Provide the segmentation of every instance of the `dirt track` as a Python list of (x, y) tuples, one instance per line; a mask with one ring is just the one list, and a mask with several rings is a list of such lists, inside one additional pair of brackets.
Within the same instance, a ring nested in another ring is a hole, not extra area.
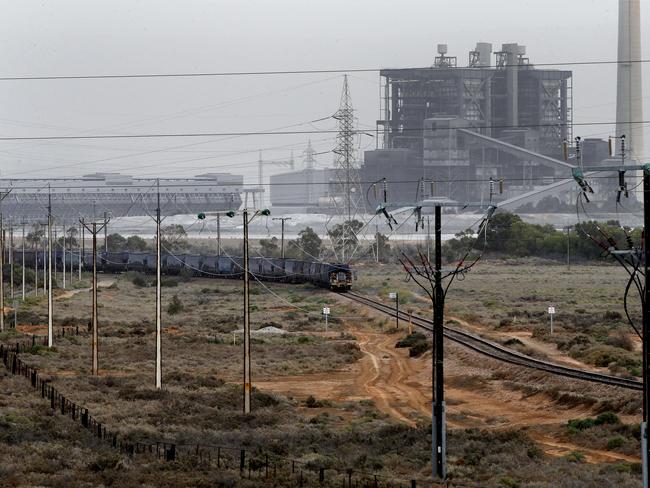
[[(366, 399), (373, 400), (379, 410), (409, 425), (415, 425), (418, 421), (429, 422), (431, 417), (431, 354), (418, 358), (409, 358), (407, 349), (395, 349), (397, 335), (360, 329), (351, 329), (347, 331), (355, 336), (365, 357), (344, 370), (331, 373), (288, 377), (273, 381), (258, 382), (256, 386), (263, 390), (270, 390), (303, 400), (310, 395), (335, 402)], [(498, 429), (514, 427), (524, 428), (548, 455), (561, 456), (573, 451), (581, 451), (588, 462), (639, 461), (635, 458), (614, 452), (587, 449), (553, 435), (552, 431), (560, 431), (568, 419), (592, 415), (592, 411), (585, 407), (558, 409), (547, 399), (538, 395), (532, 397), (504, 388), (499, 381), (473, 381), (471, 371), (476, 365), (469, 366), (453, 354), (446, 357), (446, 396), (449, 428), (479, 427), (485, 429)]]

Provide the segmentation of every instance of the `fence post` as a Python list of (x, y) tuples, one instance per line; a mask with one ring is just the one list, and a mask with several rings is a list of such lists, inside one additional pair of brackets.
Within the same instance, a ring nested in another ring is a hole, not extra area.
[(324, 468), (321, 467), (319, 470), (319, 481), (322, 485), (324, 482), (325, 477), (324, 474)]
[(166, 452), (166, 461), (174, 461), (176, 457), (176, 451), (175, 444), (171, 444), (169, 449)]
[(61, 410), (61, 414), (64, 415), (65, 415), (65, 397), (62, 396), (60, 400)]
[(411, 488), (416, 488), (416, 480), (411, 480)]
[(242, 449), (240, 452), (240, 473), (243, 473), (245, 468), (245, 450)]
[(221, 448), (219, 446), (217, 449), (217, 465), (219, 469), (220, 467), (220, 452)]
[(352, 486), (352, 471), (350, 468), (348, 471), (348, 486), (351, 488)]
[(36, 371), (32, 371), (31, 378), (32, 387), (36, 389), (37, 375)]
[(11, 372), (15, 375), (17, 370), (17, 354), (14, 354), (13, 357)]
[(299, 486), (302, 487), (303, 485), (303, 473), (302, 468), (300, 471)]
[(86, 409), (82, 409), (81, 414), (81, 421), (82, 425), (84, 428), (88, 428), (88, 410)]
[(268, 453), (265, 457), (265, 477), (268, 478), (268, 470), (269, 464)]
[(32, 335), (32, 347), (35, 347), (36, 343), (35, 335)]
[(51, 408), (53, 409), (57, 408), (55, 406), (55, 390), (54, 388), (50, 388), (50, 396)]

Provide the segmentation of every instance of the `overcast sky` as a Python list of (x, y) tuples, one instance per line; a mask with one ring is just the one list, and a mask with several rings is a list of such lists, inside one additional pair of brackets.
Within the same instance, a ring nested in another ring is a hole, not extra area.
[[(445, 43), (463, 66), (476, 41), (491, 42), (497, 49), (504, 42), (525, 44), (532, 63), (615, 60), (617, 47), (617, 0), (486, 0), (424, 1), (344, 0), (206, 1), (120, 0), (100, 1), (78, 0), (0, 0), (0, 76), (206, 72), (431, 66), (437, 43)], [(0, 135), (5, 136), (41, 136), (46, 135), (264, 131), (272, 129), (318, 130), (336, 128), (333, 120), (310, 122), (330, 115), (338, 109), (342, 74), (308, 75), (98, 80), (0, 81)], [(288, 159), (292, 148), (299, 163), (306, 143), (306, 135), (267, 136), (47, 142), (0, 142), (0, 170), (2, 177), (76, 176), (95, 171), (119, 171), (148, 176), (184, 176), (209, 171), (227, 171), (245, 174), (250, 185), (256, 183), (258, 150), (269, 160)], [(574, 75), (574, 122), (610, 122), (615, 120), (616, 65), (573, 66)], [(354, 73), (350, 79), (353, 100), (361, 128), (374, 128), (379, 106), (378, 73)], [(650, 58), (650, 2), (642, 0), (643, 58)], [(610, 127), (576, 127), (576, 135), (605, 137), (613, 131)], [(333, 145), (332, 134), (310, 135), (318, 152), (328, 151)], [(375, 148), (375, 138), (361, 137), (360, 148)], [(321, 167), (331, 163), (331, 153), (317, 156)], [(650, 118), (647, 90), (644, 95), (645, 119)], [(650, 83), (650, 65), (644, 64), (644, 80)], [(287, 170), (279, 165), (267, 168), (267, 173)], [(650, 148), (650, 131), (646, 130), (646, 158)]]

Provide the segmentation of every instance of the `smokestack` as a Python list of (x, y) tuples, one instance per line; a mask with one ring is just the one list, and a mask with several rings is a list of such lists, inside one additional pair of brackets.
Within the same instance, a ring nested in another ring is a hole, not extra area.
[[(643, 124), (632, 122), (641, 122), (643, 118), (642, 72), (641, 57), (640, 8), (640, 0), (619, 0), (618, 51), (617, 102), (617, 117), (616, 132), (617, 136), (625, 135), (626, 161), (638, 163), (643, 155)], [(620, 157), (620, 141), (617, 145), (617, 152)]]

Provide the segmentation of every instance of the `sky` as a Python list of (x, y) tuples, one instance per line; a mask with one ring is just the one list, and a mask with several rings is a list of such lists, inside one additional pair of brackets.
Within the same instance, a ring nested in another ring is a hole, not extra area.
[[(513, 41), (524, 45), (532, 63), (555, 63), (616, 60), (617, 44), (617, 0), (485, 0), (425, 1), (344, 0), (206, 1), (121, 0), (99, 1), (77, 0), (0, 0), (0, 77), (117, 74), (340, 69), (425, 66), (433, 64), (437, 44), (445, 43), (463, 66), (476, 42), (492, 42), (495, 48)], [(280, 130), (313, 131), (336, 129), (330, 116), (338, 109), (343, 73), (182, 78), (0, 81), (0, 137), (208, 132), (213, 133)], [(260, 149), (265, 162), (265, 175), (286, 171), (292, 150), (299, 169), (308, 138), (312, 139), (320, 168), (332, 164), (333, 133), (226, 137), (39, 141), (0, 141), (0, 177), (75, 177), (98, 171), (122, 172), (142, 176), (178, 177), (210, 172), (233, 172), (245, 175), (247, 184), (256, 185)], [(616, 65), (562, 67), (574, 71), (574, 122), (611, 122), (615, 121)], [(378, 72), (350, 73), (351, 95), (360, 127), (372, 132), (379, 117), (379, 77)], [(650, 1), (642, 0), (643, 58), (650, 59)], [(610, 126), (576, 127), (575, 136), (606, 137), (614, 131)], [(379, 141), (367, 134), (358, 140), (358, 150), (373, 149)], [(650, 95), (646, 89), (643, 102), (646, 121), (650, 118)], [(650, 83), (650, 62), (644, 65), (644, 80)], [(650, 153), (650, 129), (646, 126), (646, 153)]]

